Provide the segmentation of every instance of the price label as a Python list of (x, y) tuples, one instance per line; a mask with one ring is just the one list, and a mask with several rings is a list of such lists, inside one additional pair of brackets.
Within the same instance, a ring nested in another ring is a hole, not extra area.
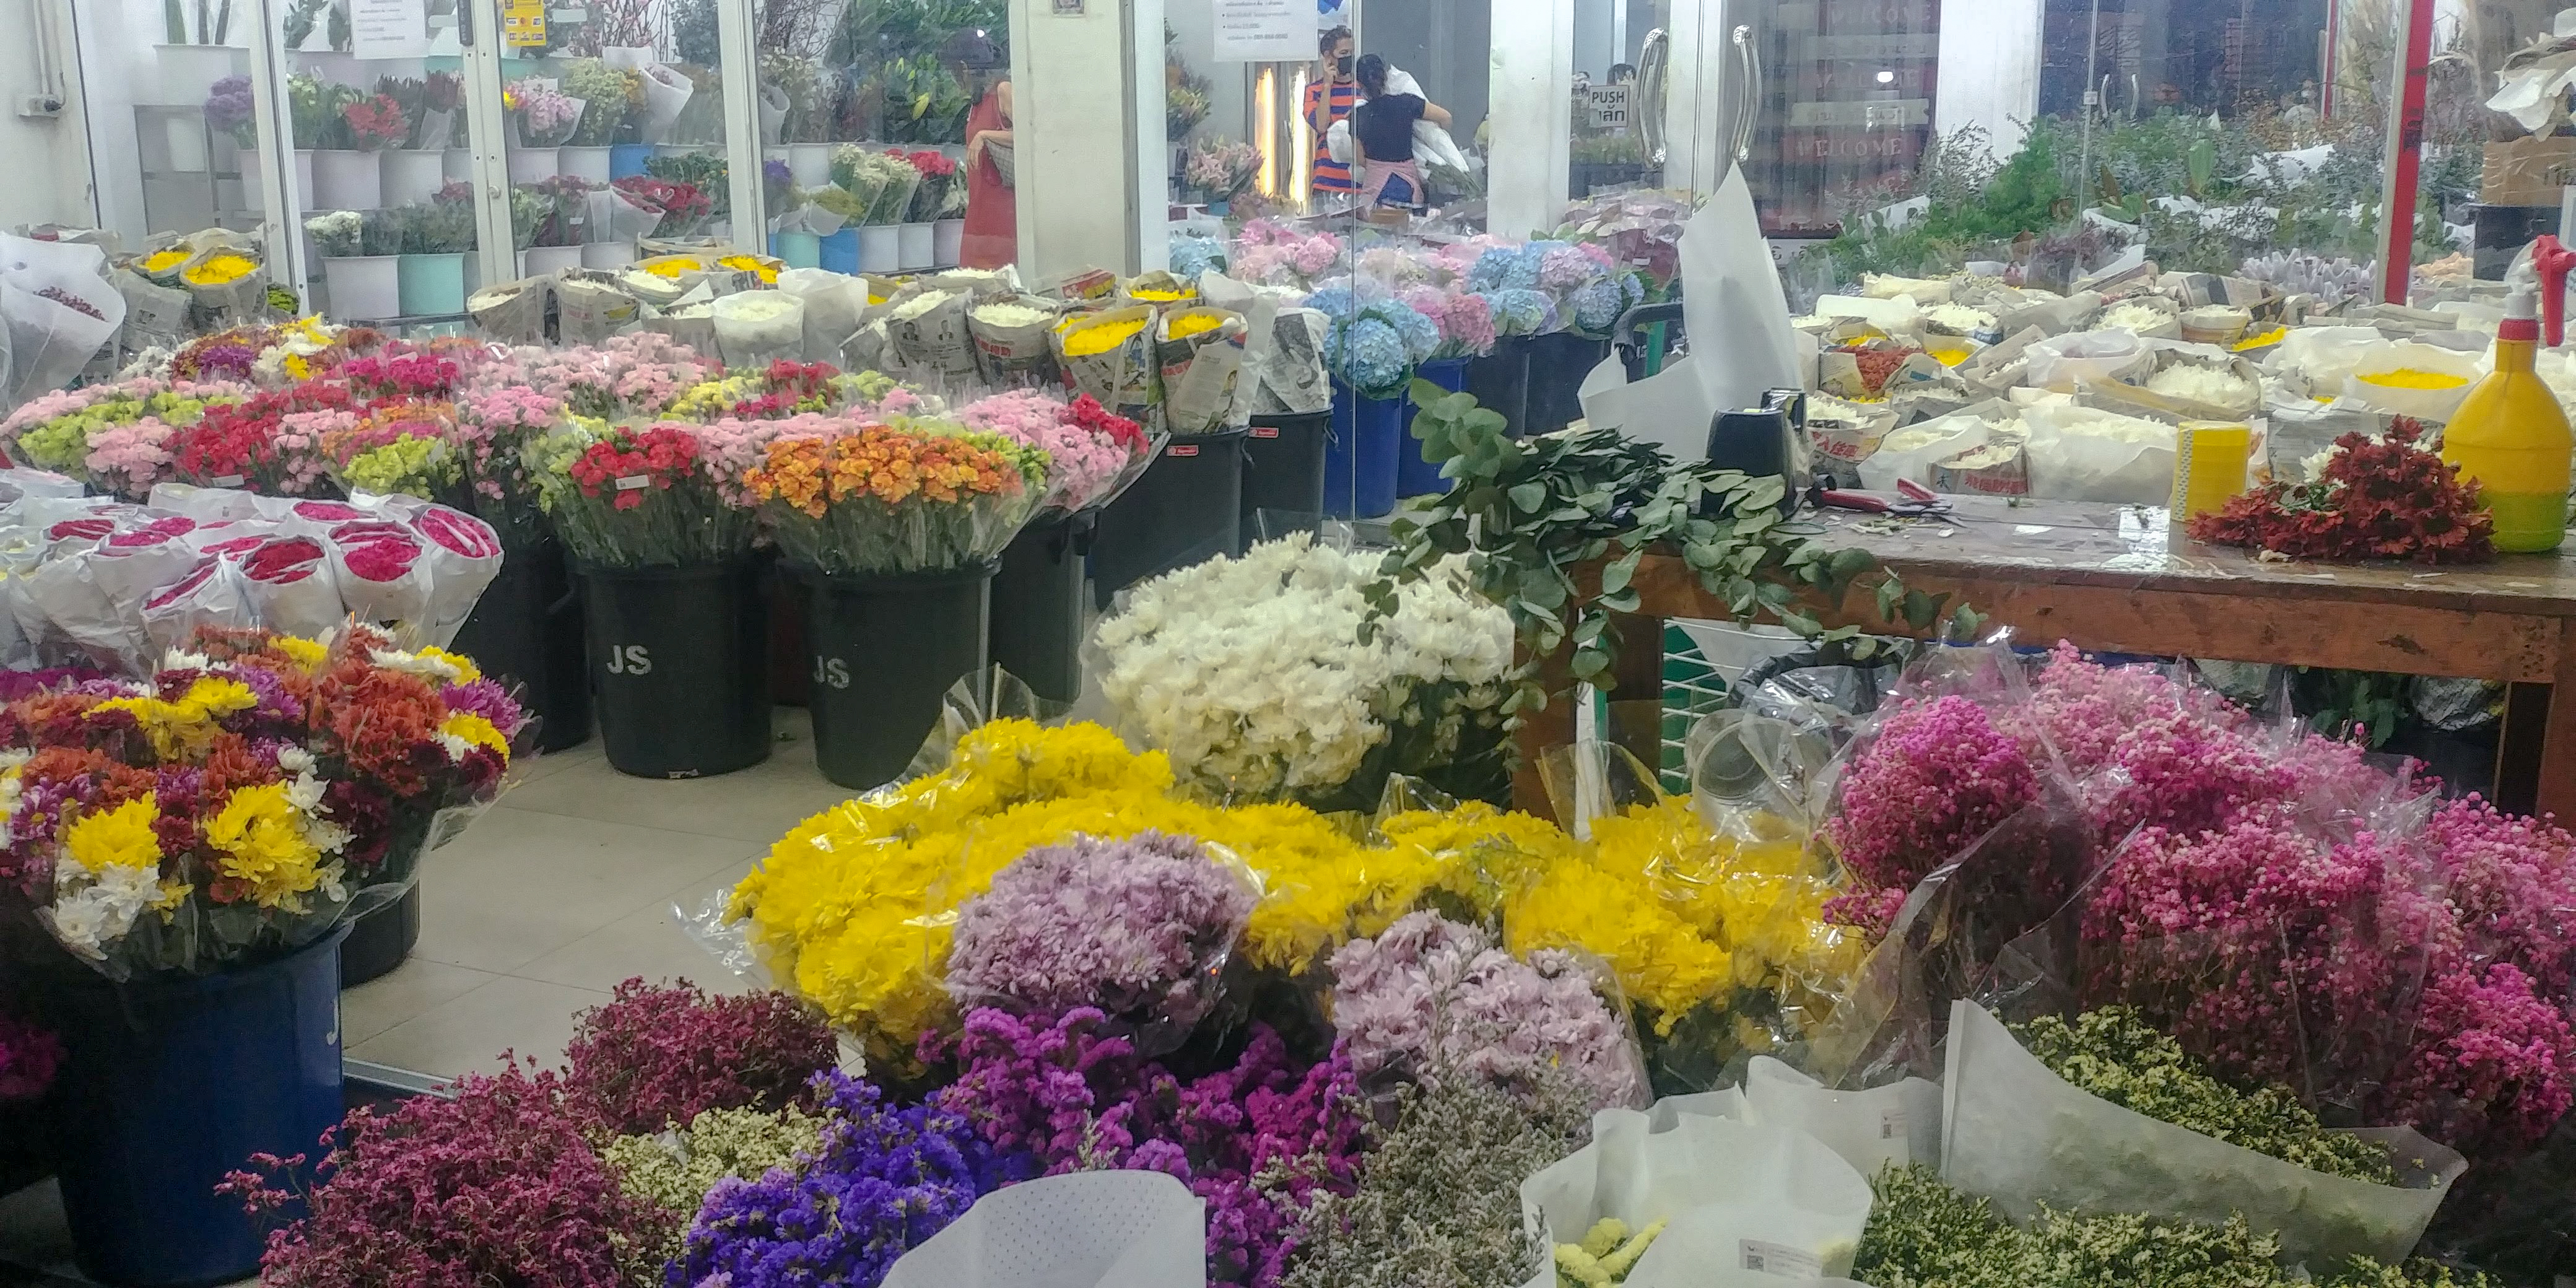
[(242, 486), (245, 481), (244, 476), (237, 474), (228, 474), (214, 477), (208, 481), (210, 486), (226, 488), (233, 488)]
[(649, 487), (651, 481), (649, 476), (642, 475), (618, 477), (615, 481), (616, 489), (622, 491), (640, 490)]
[(1740, 1267), (1747, 1271), (1793, 1278), (1808, 1279), (1821, 1277), (1823, 1266), (1820, 1258), (1806, 1250), (1763, 1240), (1746, 1239), (1740, 1241)]

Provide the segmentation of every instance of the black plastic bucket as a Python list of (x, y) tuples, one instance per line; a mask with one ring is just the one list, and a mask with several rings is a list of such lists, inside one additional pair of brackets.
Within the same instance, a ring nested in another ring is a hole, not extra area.
[(415, 947), (421, 931), (421, 891), (417, 881), (402, 896), (350, 919), (350, 931), (342, 946), (340, 956), (340, 980), (342, 988), (353, 987), (385, 975), (401, 964)]
[[(579, 745), (592, 735), (590, 690), (584, 674), (583, 617), (564, 550), (550, 538), (506, 553), (503, 564), (449, 647), (473, 660), (487, 675), (522, 686), (523, 707), (539, 718), (537, 750), (551, 752)], [(352, 948), (344, 948), (344, 961), (359, 954)]]
[(1169, 570), (1196, 564), (1219, 554), (1240, 555), (1244, 452), (1248, 431), (1238, 429), (1209, 434), (1171, 437), (1161, 454), (1131, 486), (1100, 515), (1092, 553), (1095, 594), (1104, 609), (1116, 591)]
[(1245, 473), (1241, 511), (1242, 545), (1247, 548), (1260, 540), (1284, 535), (1291, 528), (1314, 529), (1323, 513), (1326, 444), (1331, 428), (1330, 410), (1302, 414), (1253, 416), (1245, 444)]
[(729, 564), (663, 568), (581, 570), (590, 672), (606, 759), (618, 771), (643, 777), (686, 778), (734, 772), (766, 759), (772, 739), (767, 663), (767, 613), (755, 567), (748, 560)]
[(1005, 551), (990, 587), (990, 661), (1027, 684), (1038, 697), (1070, 703), (1080, 696), (1082, 677), (1080, 650), (1083, 634), (1084, 557), (1094, 519), (1088, 515), (1063, 515), (1026, 527)]
[(799, 570), (806, 594), (806, 632), (811, 663), (808, 695), (818, 767), (829, 781), (855, 789), (875, 788), (894, 780), (906, 769), (939, 719), (943, 698), (959, 679), (984, 669), (990, 638), (990, 599), (997, 563), (949, 573), (877, 578), (835, 577)]
[(1568, 331), (1535, 337), (1531, 342), (1527, 383), (1527, 421), (1523, 434), (1555, 433), (1583, 415), (1579, 394), (1581, 384), (1594, 368), (1610, 354), (1611, 342), (1606, 339), (1592, 339)]
[(1507, 423), (1506, 433), (1515, 438), (1525, 433), (1528, 422), (1527, 402), (1530, 367), (1530, 336), (1503, 336), (1497, 338), (1493, 352), (1468, 360), (1465, 391), (1475, 396), (1480, 406), (1503, 415)]

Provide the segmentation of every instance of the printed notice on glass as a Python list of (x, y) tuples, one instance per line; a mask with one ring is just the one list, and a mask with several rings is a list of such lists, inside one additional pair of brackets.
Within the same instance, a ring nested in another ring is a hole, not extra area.
[(428, 55), (430, 43), (427, 25), (426, 0), (351, 0), (350, 11), (352, 50), (358, 59), (418, 58)]
[(1314, 59), (1318, 28), (1312, 6), (1301, 0), (1214, 0), (1214, 61), (1293, 61)]

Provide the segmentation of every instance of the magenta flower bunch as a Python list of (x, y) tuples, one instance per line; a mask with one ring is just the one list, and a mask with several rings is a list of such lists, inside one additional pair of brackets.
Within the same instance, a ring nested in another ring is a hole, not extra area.
[(1483, 930), (1423, 912), (1405, 915), (1374, 939), (1353, 940), (1332, 956), (1334, 1026), (1356, 1074), (1364, 1080), (1385, 1072), (1435, 1087), (1445, 1078), (1472, 1077), (1514, 1092), (1534, 1092), (1546, 1075), (1562, 1073), (1586, 1088), (1595, 1108), (1635, 1106), (1646, 1092), (1641, 1057), (1627, 1028), (1595, 991), (1592, 979), (1570, 954), (1551, 950), (1534, 951), (1526, 963), (1501, 950)]
[(1853, 879), (1853, 892), (1827, 906), (1829, 914), (1883, 931), (1885, 923), (1859, 920), (1883, 910), (1891, 916), (1904, 891), (1983, 834), (2039, 798), (2040, 780), (2020, 741), (1996, 728), (1985, 709), (1966, 697), (1954, 694), (1908, 704), (1887, 717), (1851, 762), (1839, 790), (1839, 806), (1824, 828)]
[(1023, 1009), (1055, 1013), (1092, 1006), (1121, 1021), (1152, 1025), (1158, 1033), (1181, 1035), (1205, 1016), (1218, 997), (1218, 975), (1260, 896), (1247, 877), (1216, 862), (1198, 841), (1148, 831), (1117, 841), (1084, 837), (1032, 850), (997, 873), (986, 892), (959, 907), (946, 984), (963, 1006), (1008, 1001)]
[(304, 1189), (305, 1156), (253, 1158), (261, 1173), (234, 1172), (220, 1188), (242, 1198), (253, 1217), (282, 1214), (301, 1196), (306, 1214), (270, 1234), (260, 1280), (273, 1288), (486, 1288), (494, 1284), (548, 1285), (552, 1288), (623, 1288), (639, 1268), (630, 1263), (637, 1251), (658, 1246), (660, 1213), (648, 1202), (622, 1193), (618, 1179), (585, 1139), (555, 1074), (526, 1072), (514, 1062), (497, 1077), (467, 1076), (451, 1098), (415, 1096), (390, 1115), (360, 1108), (324, 1139), (329, 1151), (314, 1173), (324, 1178)]
[(1188, 1081), (1138, 1056), (1129, 1039), (1107, 1033), (1102, 1012), (1086, 1006), (1052, 1019), (985, 1008), (970, 1012), (953, 1047), (933, 1033), (922, 1038), (925, 1062), (954, 1054), (960, 1076), (933, 1098), (939, 1108), (962, 1117), (1001, 1155), (1028, 1154), (1044, 1175), (1105, 1167), (1163, 1171), (1187, 1183), (1207, 1204), (1210, 1282), (1275, 1286), (1294, 1250), (1296, 1221), (1319, 1190), (1348, 1193), (1370, 1128), (1355, 1110), (1356, 1079), (1346, 1055), (1300, 1067), (1276, 1032), (1258, 1023), (1233, 1064)]
[(767, 991), (729, 997), (708, 995), (685, 980), (667, 985), (648, 985), (639, 977), (618, 984), (610, 1003), (583, 1012), (566, 1050), (565, 1100), (581, 1121), (616, 1135), (648, 1135), (687, 1124), (708, 1110), (751, 1108), (774, 1112), (807, 1093), (815, 1075), (835, 1065), (837, 1042), (818, 1014), (785, 993)]

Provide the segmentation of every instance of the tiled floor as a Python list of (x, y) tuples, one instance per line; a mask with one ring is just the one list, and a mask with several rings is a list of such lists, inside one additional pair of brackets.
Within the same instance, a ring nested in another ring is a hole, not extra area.
[(423, 933), (411, 959), (392, 973), (343, 994), (343, 1039), (350, 1058), (440, 1077), (495, 1069), (505, 1049), (553, 1064), (579, 1011), (605, 1001), (618, 981), (684, 976), (713, 991), (746, 988), (682, 931), (673, 911), (729, 886), (789, 827), (854, 793), (825, 781), (814, 766), (807, 717), (801, 709), (780, 708), (776, 722), (778, 743), (769, 761), (750, 770), (701, 780), (668, 781), (631, 778), (608, 767), (597, 740), (536, 760), (494, 808), (423, 867)]

